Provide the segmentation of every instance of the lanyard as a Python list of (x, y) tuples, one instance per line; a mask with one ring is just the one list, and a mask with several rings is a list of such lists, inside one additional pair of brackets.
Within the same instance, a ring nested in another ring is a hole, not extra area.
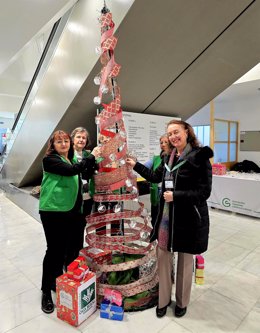
[(165, 162), (165, 167), (168, 172), (172, 172), (176, 170), (177, 169), (187, 161), (185, 160), (181, 161), (181, 162), (174, 166), (172, 170), (171, 171), (169, 167)]

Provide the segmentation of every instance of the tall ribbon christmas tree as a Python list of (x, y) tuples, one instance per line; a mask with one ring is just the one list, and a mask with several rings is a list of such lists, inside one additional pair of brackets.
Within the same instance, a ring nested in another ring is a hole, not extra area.
[[(101, 28), (101, 45), (95, 49), (99, 53), (102, 66), (100, 73), (94, 78), (94, 82), (99, 85), (98, 96), (94, 97), (94, 102), (98, 107), (98, 114), (96, 118), (102, 155), (97, 174), (94, 176), (95, 188), (94, 200), (98, 211), (87, 217), (86, 241), (90, 247), (112, 252), (111, 262), (101, 263), (92, 261), (92, 268), (97, 272), (98, 280), (98, 303), (104, 294), (104, 288), (110, 288), (120, 291), (124, 297), (124, 310), (141, 310), (157, 304), (158, 292), (158, 282), (155, 244), (149, 242), (150, 226), (150, 217), (143, 203), (139, 201), (138, 192), (136, 182), (136, 177), (125, 161), (129, 155), (127, 147), (127, 135), (122, 114), (120, 90), (116, 79), (120, 71), (121, 66), (116, 63), (114, 53), (117, 43), (117, 39), (114, 35), (114, 24), (111, 13), (104, 2), (99, 21)], [(103, 103), (105, 93), (109, 103)]]

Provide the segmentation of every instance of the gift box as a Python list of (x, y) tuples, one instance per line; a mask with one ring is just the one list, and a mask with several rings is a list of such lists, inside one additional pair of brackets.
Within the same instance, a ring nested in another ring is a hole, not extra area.
[(86, 263), (86, 261), (84, 257), (83, 256), (79, 256), (73, 261), (78, 262), (79, 266), (85, 265)]
[(212, 164), (212, 173), (215, 175), (225, 175), (226, 173), (226, 166), (222, 164), (218, 163), (214, 163), (216, 164)]
[(101, 304), (100, 307), (100, 317), (102, 318), (121, 321), (123, 320), (124, 313), (124, 310), (122, 306), (118, 306), (105, 299), (104, 299)]
[(195, 272), (195, 276), (199, 278), (205, 277), (204, 276), (204, 269), (196, 269)]
[(195, 283), (199, 285), (203, 285), (204, 283), (204, 277), (196, 277), (195, 279)]
[(93, 263), (100, 264), (110, 264), (112, 260), (112, 251), (108, 250), (103, 250), (98, 248), (94, 248), (94, 247), (89, 246), (84, 248), (80, 251), (80, 256), (83, 256), (86, 261), (87, 265), (89, 265), (91, 268)]
[(119, 291), (110, 289), (109, 288), (105, 288), (104, 291), (104, 298), (111, 303), (113, 303), (119, 306), (123, 305), (122, 304), (122, 295)]
[(73, 276), (75, 270), (78, 269), (79, 265), (79, 263), (75, 261), (74, 261), (68, 265), (67, 268), (67, 274), (71, 276)]
[(196, 268), (203, 269), (204, 269), (204, 264), (205, 260), (204, 262), (204, 257), (201, 255), (196, 255)]
[(71, 276), (72, 279), (76, 281), (79, 281), (84, 280), (89, 272), (89, 269), (87, 265), (83, 265), (79, 267), (73, 271), (73, 276)]
[(93, 272), (89, 272), (83, 281), (76, 281), (72, 280), (68, 274), (64, 274), (56, 279), (56, 287), (57, 299), (56, 303), (57, 309), (57, 317), (64, 321), (65, 321), (74, 326), (78, 326), (92, 314), (96, 311), (96, 276)]
[(196, 255), (196, 261), (195, 278), (195, 283), (200, 285), (204, 284), (204, 267), (205, 263), (204, 258), (202, 255)]

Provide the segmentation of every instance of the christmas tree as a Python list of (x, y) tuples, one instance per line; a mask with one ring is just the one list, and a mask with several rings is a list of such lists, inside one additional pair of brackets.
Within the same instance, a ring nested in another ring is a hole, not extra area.
[[(98, 162), (98, 170), (94, 177), (95, 193), (93, 198), (97, 208), (97, 212), (93, 213), (87, 217), (86, 239), (90, 249), (103, 250), (103, 254), (108, 254), (106, 261), (93, 260), (91, 263), (92, 269), (96, 271), (98, 279), (98, 303), (103, 297), (105, 288), (115, 289), (122, 293), (124, 301), (124, 309), (129, 311), (134, 310), (141, 310), (156, 305), (158, 297), (158, 283), (156, 253), (155, 244), (149, 242), (150, 226), (150, 217), (143, 203), (139, 200), (135, 174), (126, 164), (125, 160), (130, 154), (127, 147), (127, 134), (125, 129), (121, 105), (120, 89), (117, 80), (121, 66), (116, 63), (114, 53), (117, 43), (117, 39), (114, 35), (114, 23), (112, 19), (112, 14), (104, 3), (99, 20), (101, 28), (101, 45), (95, 49), (99, 53), (102, 66), (100, 73), (94, 78), (95, 84), (99, 85), (98, 95), (94, 98), (94, 102), (98, 107), (98, 114), (96, 120), (99, 134), (98, 138), (101, 146), (102, 157)], [(107, 104), (103, 100), (108, 100)]]

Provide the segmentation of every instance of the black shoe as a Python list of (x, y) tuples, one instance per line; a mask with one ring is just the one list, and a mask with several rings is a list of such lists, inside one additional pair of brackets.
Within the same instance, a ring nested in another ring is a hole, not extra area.
[(52, 313), (54, 310), (54, 306), (51, 295), (50, 293), (44, 293), (43, 291), (42, 295), (41, 306), (42, 311), (48, 314)]
[(175, 316), (177, 317), (181, 317), (185, 315), (187, 310), (187, 307), (182, 308), (176, 305), (175, 308)]
[(156, 316), (159, 318), (161, 318), (166, 315), (168, 305), (169, 306), (170, 306), (172, 301), (170, 299), (170, 301), (166, 306), (159, 309), (157, 305), (156, 310)]

